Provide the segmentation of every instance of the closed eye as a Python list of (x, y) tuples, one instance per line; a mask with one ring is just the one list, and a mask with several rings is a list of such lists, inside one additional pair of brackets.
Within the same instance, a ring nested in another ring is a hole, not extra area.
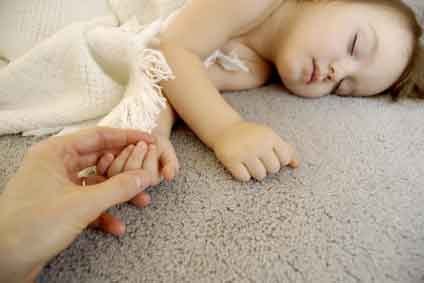
[(353, 56), (355, 51), (356, 46), (359, 38), (359, 33), (356, 33), (350, 49), (350, 53), (352, 57)]

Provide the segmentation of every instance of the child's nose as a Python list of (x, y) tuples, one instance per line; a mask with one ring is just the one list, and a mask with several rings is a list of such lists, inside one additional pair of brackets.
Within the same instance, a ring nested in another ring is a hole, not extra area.
[(356, 65), (352, 62), (347, 61), (349, 60), (343, 60), (341, 61), (335, 62), (329, 65), (327, 74), (326, 79), (330, 81), (337, 82), (347, 77), (352, 76), (353, 76), (356, 71)]
[(333, 65), (330, 65), (329, 68), (328, 75), (327, 73), (326, 79), (332, 81), (336, 81), (336, 71)]

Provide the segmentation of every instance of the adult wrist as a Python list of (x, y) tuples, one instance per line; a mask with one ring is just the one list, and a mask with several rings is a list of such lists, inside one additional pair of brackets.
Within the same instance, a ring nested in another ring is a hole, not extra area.
[(12, 255), (11, 251), (6, 251), (0, 248), (0, 253), (2, 258), (3, 258), (0, 262), (0, 282), (11, 282), (22, 283), (33, 282), (34, 278), (29, 278), (30, 276), (24, 272), (24, 266), (17, 261), (16, 262), (16, 257)]
[(4, 233), (10, 228), (6, 227), (0, 224), (0, 230), (2, 231), (2, 235), (0, 237), (0, 282), (16, 282), (18, 283), (22, 282), (26, 282), (24, 272), (22, 272), (23, 266), (17, 259), (16, 255), (16, 251), (14, 247), (13, 240), (9, 237), (8, 233)]
[(11, 205), (12, 200), (6, 198), (4, 194), (0, 198), (0, 274), (0, 282), (15, 282), (19, 283), (24, 282), (33, 282), (35, 278), (36, 274), (31, 279), (30, 272), (31, 274), (29, 263), (32, 259), (27, 257), (22, 249), (22, 240), (18, 233), (15, 232), (20, 229), (17, 227), (18, 223), (12, 221), (8, 223), (11, 211), (6, 210)]

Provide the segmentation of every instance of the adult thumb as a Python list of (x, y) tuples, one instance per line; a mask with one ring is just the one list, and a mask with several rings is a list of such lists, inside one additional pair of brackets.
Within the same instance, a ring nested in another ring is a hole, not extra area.
[(91, 194), (93, 201), (101, 206), (102, 206), (103, 211), (115, 205), (127, 202), (151, 185), (151, 179), (146, 171), (142, 170), (136, 170), (134, 171), (130, 171), (117, 175), (106, 181), (102, 183), (92, 186), (87, 187), (87, 193)]

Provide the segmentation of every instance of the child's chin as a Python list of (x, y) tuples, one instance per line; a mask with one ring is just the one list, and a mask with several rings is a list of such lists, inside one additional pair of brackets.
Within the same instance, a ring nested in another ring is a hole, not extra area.
[(327, 94), (322, 94), (315, 91), (315, 92), (308, 87), (307, 86), (305, 87), (287, 87), (290, 93), (296, 96), (307, 98), (319, 98), (324, 96)]

